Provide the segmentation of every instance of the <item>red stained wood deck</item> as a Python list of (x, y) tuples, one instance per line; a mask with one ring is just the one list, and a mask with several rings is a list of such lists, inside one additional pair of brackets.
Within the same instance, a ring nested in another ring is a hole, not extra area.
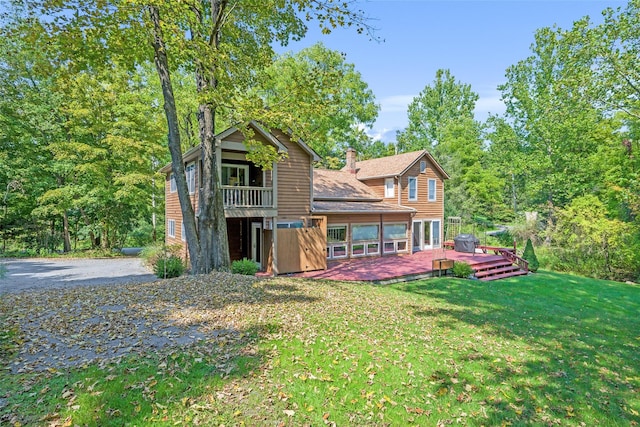
[(439, 272), (432, 270), (432, 259), (448, 259), (456, 261), (465, 261), (473, 267), (474, 265), (496, 260), (505, 260), (499, 255), (480, 253), (462, 253), (449, 250), (438, 249), (417, 252), (412, 254), (362, 258), (328, 262), (327, 269), (323, 270), (295, 274), (292, 276), (320, 279), (343, 281), (364, 281), (383, 284), (434, 276), (438, 276)]

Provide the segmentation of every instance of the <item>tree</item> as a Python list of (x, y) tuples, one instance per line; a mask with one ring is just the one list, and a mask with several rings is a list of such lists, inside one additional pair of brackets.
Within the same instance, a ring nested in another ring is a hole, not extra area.
[(398, 148), (400, 152), (405, 152), (423, 149), (436, 149), (439, 143), (443, 142), (443, 135), (444, 129), (448, 123), (466, 119), (473, 119), (473, 111), (479, 95), (472, 91), (470, 85), (457, 82), (449, 70), (438, 69), (432, 86), (426, 86), (420, 94), (412, 100), (408, 108), (408, 114), (409, 124), (407, 128), (397, 133)]
[(295, 54), (290, 53), (280, 56), (266, 71), (267, 77), (261, 90), (266, 103), (270, 108), (285, 112), (292, 117), (296, 134), (301, 135), (308, 144), (329, 164), (336, 159), (342, 161), (346, 148), (353, 147), (360, 154), (368, 154), (373, 144), (370, 138), (364, 131), (366, 126), (371, 126), (376, 119), (379, 108), (374, 102), (374, 95), (355, 68), (353, 64), (347, 63), (343, 54), (327, 49), (320, 42)]
[(528, 261), (528, 267), (530, 271), (535, 272), (539, 269), (539, 262), (535, 253), (532, 242), (530, 238), (528, 238), (525, 247), (522, 258)]
[[(71, 0), (52, 3), (46, 1), (29, 3), (35, 15), (48, 16), (47, 29), (67, 42), (67, 52), (73, 57), (74, 49), (93, 52), (88, 63), (99, 61), (119, 61), (135, 65), (153, 56), (162, 91), (168, 132), (168, 145), (182, 212), (192, 273), (205, 273), (215, 269), (228, 269), (229, 255), (225, 219), (216, 166), (216, 124), (219, 119), (236, 124), (242, 129), (252, 119), (258, 119), (267, 126), (286, 122), (287, 115), (265, 107), (264, 100), (256, 96), (250, 89), (258, 85), (262, 70), (273, 61), (272, 43), (286, 44), (291, 38), (300, 39), (306, 32), (305, 20), (316, 19), (326, 33), (339, 26), (357, 25), (359, 33), (367, 29), (362, 12), (351, 10), (349, 2), (304, 0), (279, 0), (231, 2), (224, 0), (198, 1), (110, 1), (96, 3), (84, 0)], [(182, 159), (181, 140), (176, 97), (172, 77), (180, 68), (193, 72), (198, 102), (197, 114), (201, 155), (201, 179), (197, 219), (189, 197)], [(248, 134), (249, 151), (258, 151), (251, 159), (262, 167), (277, 157), (275, 150), (254, 150), (258, 146), (252, 143)]]

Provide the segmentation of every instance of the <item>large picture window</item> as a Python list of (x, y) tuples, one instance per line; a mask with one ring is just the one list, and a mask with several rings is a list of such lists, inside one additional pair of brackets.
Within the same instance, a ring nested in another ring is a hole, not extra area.
[(380, 249), (379, 239), (380, 233), (380, 228), (379, 224), (359, 224), (355, 225), (352, 225), (352, 256), (362, 256), (380, 254)]
[(408, 247), (408, 239), (407, 235), (408, 227), (408, 223), (385, 223), (383, 226), (383, 234), (384, 242), (383, 247), (384, 253), (406, 252)]
[(411, 201), (416, 201), (418, 200), (417, 179), (416, 177), (408, 177), (408, 200)]

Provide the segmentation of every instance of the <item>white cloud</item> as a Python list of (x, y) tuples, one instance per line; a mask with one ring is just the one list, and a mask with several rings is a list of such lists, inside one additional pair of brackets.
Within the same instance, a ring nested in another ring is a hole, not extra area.
[(393, 96), (389, 96), (381, 99), (380, 103), (381, 107), (381, 113), (400, 112), (406, 113), (409, 103), (414, 99), (415, 95), (395, 95)]

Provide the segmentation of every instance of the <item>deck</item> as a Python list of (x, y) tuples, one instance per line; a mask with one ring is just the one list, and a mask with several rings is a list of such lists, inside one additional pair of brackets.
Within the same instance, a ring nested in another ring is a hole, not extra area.
[(445, 258), (450, 260), (466, 262), (472, 266), (479, 264), (483, 264), (494, 261), (501, 261), (505, 259), (500, 255), (481, 253), (463, 253), (450, 250), (437, 249), (421, 251), (412, 254), (362, 258), (328, 263), (326, 270), (298, 273), (292, 276), (341, 281), (364, 281), (379, 284), (386, 284), (403, 281), (420, 279), (439, 275), (439, 271), (433, 272), (432, 267), (432, 260)]

